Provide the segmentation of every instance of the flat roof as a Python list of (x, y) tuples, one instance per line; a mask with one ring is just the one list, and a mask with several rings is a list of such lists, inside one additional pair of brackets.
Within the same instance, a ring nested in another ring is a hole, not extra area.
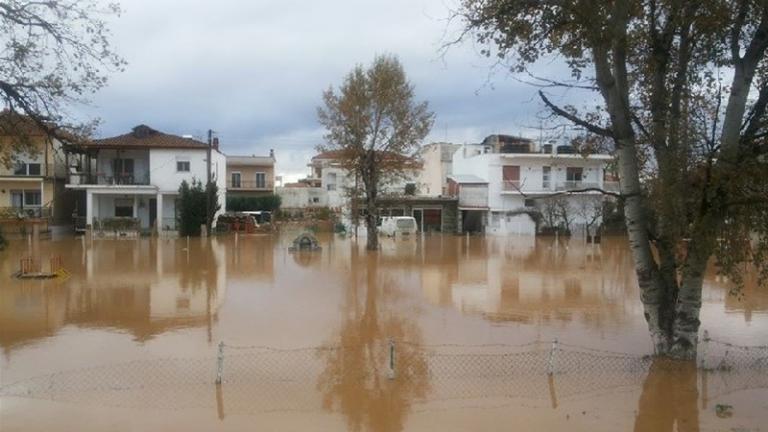
[(274, 166), (275, 161), (272, 157), (266, 156), (232, 156), (226, 155), (226, 161), (227, 165), (248, 166)]
[(464, 184), (487, 184), (488, 182), (478, 176), (470, 174), (452, 174), (447, 177), (457, 183)]

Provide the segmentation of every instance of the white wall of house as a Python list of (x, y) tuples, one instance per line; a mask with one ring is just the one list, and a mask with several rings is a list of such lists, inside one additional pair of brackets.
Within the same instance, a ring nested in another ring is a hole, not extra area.
[(447, 183), (446, 179), (452, 172), (452, 161), (454, 152), (458, 150), (461, 146), (456, 144), (444, 143), (431, 143), (422, 147), (420, 154), (423, 163), (423, 167), (418, 176), (418, 181), (420, 185), (419, 195), (438, 196), (447, 194)]
[(303, 208), (324, 207), (328, 207), (328, 191), (322, 188), (294, 187), (277, 187), (274, 192), (281, 197), (281, 208), (290, 209)]
[[(151, 149), (149, 155), (150, 184), (157, 187), (162, 194), (176, 194), (183, 180), (191, 183), (194, 178), (205, 183), (207, 178), (207, 153), (205, 149)], [(217, 217), (225, 211), (226, 201), (226, 157), (218, 151), (213, 150), (211, 171), (219, 190), (218, 200), (220, 207)], [(188, 161), (190, 168), (188, 172), (179, 172), (176, 164), (180, 161)], [(164, 218), (169, 216), (163, 211)]]
[[(348, 190), (355, 188), (355, 177), (346, 170), (328, 161), (314, 162), (313, 173), (317, 173), (319, 168), (320, 172), (321, 187), (326, 193), (325, 202), (325, 206), (332, 208), (341, 208), (345, 211), (348, 206)], [(403, 175), (385, 180), (380, 184), (379, 191), (380, 194), (404, 194), (406, 185), (410, 183), (416, 184), (417, 190), (421, 188), (419, 181), (421, 170), (410, 170)], [(312, 188), (285, 188), (288, 189), (314, 189)], [(362, 181), (357, 186), (363, 188)], [(287, 207), (284, 200), (282, 206)], [(282, 192), (288, 194), (293, 192)], [(289, 201), (293, 198), (288, 197)]]

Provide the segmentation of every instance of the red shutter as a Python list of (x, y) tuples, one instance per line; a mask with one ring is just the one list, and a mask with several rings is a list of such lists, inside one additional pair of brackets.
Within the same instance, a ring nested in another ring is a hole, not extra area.
[(520, 166), (503, 166), (503, 181), (507, 182), (508, 181), (520, 181)]

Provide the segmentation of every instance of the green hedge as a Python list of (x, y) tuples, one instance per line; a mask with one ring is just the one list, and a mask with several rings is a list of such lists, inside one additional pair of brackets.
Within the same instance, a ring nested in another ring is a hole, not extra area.
[(279, 209), (281, 204), (281, 198), (276, 195), (264, 195), (266, 196), (254, 197), (244, 197), (228, 196), (226, 202), (226, 210), (234, 212), (243, 211), (275, 211)]

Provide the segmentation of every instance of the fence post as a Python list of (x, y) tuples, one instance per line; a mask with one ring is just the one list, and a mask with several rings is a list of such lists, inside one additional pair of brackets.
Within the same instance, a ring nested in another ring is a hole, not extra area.
[(395, 341), (390, 339), (388, 343), (388, 379), (395, 379)]
[(220, 341), (218, 348), (217, 365), (217, 371), (216, 384), (221, 384), (222, 380), (224, 361), (224, 341)]
[(709, 335), (708, 330), (704, 330), (703, 332), (702, 349), (702, 356), (700, 360), (700, 367), (705, 370), (706, 362), (706, 358), (709, 339)]
[(553, 375), (555, 371), (555, 354), (557, 350), (558, 342), (557, 338), (555, 338), (552, 343), (548, 364), (548, 375)]

